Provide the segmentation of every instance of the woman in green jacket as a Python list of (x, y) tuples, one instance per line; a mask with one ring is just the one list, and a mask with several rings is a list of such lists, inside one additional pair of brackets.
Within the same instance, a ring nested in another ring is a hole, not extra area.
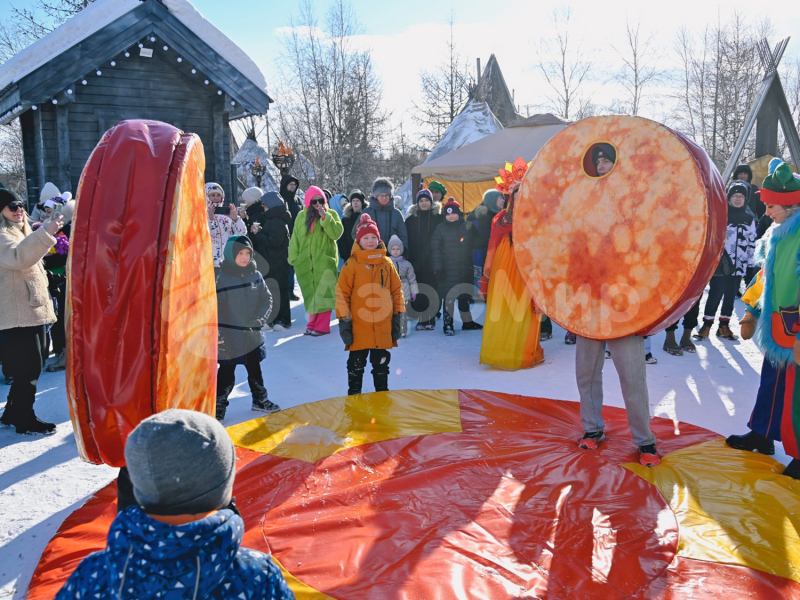
[(319, 187), (311, 186), (305, 192), (305, 209), (298, 214), (295, 221), (294, 232), (290, 240), (288, 261), (294, 268), (303, 296), (306, 311), (310, 316), (306, 335), (318, 336), (330, 333), (330, 315), (335, 306), (335, 289), (337, 281), (338, 251), (336, 242), (343, 233), (343, 226), (337, 213), (327, 206), (326, 196)]

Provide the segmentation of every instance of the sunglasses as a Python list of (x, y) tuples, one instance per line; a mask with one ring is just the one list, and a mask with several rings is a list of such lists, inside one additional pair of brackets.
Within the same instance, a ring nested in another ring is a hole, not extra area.
[(315, 205), (320, 204), (318, 205), (323, 205), (325, 204), (325, 200), (323, 199), (313, 199), (310, 201), (310, 205)]
[(10, 211), (12, 212), (16, 212), (17, 210), (24, 209), (24, 205), (23, 203), (14, 201), (15, 202), (12, 202), (7, 205)]

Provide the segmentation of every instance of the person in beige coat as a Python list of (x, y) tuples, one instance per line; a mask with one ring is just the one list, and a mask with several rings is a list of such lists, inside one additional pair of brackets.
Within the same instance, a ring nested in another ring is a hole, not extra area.
[(46, 325), (56, 322), (56, 317), (48, 288), (48, 279), (41, 260), (56, 242), (55, 234), (63, 227), (63, 219), (59, 217), (44, 224), (33, 233), (24, 210), (24, 204), (14, 192), (0, 188), (0, 333), (0, 350), (6, 371), (13, 380), (0, 424), (15, 427), (18, 434), (47, 434), (55, 431), (55, 425), (37, 419), (34, 410), (37, 382), (47, 355)]

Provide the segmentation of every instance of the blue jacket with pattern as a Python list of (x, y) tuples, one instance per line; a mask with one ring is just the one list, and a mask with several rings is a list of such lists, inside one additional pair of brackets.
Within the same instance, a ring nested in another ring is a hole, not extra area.
[(56, 596), (56, 600), (79, 599), (138, 599), (192, 600), (197, 599), (294, 600), (294, 595), (288, 587), (280, 570), (270, 558), (263, 553), (240, 548), (244, 531), (243, 519), (230, 510), (222, 510), (204, 519), (178, 526), (169, 525), (152, 519), (139, 508), (133, 505), (118, 514), (109, 530), (106, 549), (86, 556)]

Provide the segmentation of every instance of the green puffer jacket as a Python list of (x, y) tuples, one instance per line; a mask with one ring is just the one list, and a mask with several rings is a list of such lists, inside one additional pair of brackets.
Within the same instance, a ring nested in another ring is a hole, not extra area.
[(317, 314), (335, 309), (335, 290), (338, 274), (338, 251), (336, 242), (343, 232), (343, 226), (337, 212), (328, 208), (326, 218), (315, 222), (314, 229), (308, 233), (306, 229), (306, 209), (298, 213), (289, 247), (288, 263), (293, 265), (303, 295), (305, 309), (308, 314)]

